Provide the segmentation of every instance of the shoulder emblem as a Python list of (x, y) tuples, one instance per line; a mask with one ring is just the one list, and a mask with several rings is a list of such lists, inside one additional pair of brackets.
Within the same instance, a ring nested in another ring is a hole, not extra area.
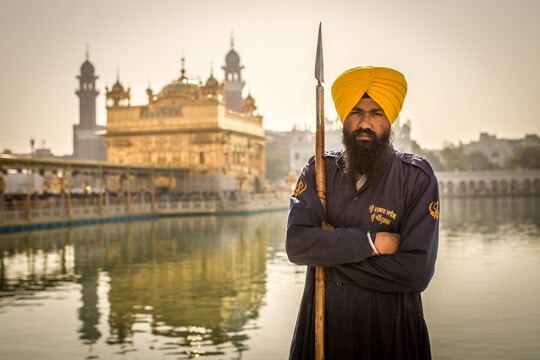
[(436, 221), (439, 217), (439, 209), (440, 201), (433, 201), (429, 204), (428, 209), (429, 213)]
[(307, 188), (307, 187), (306, 183), (302, 180), (299, 180), (292, 194), (293, 197), (297, 197), (304, 192)]

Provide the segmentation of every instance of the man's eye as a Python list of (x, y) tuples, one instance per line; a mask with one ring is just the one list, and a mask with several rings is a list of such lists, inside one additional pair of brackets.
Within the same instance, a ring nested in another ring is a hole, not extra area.
[(377, 111), (373, 113), (375, 116), (382, 116), (385, 114), (381, 111)]

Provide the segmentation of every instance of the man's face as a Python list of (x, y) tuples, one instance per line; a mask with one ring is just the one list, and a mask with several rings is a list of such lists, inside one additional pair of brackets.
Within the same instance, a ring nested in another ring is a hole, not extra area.
[(344, 127), (347, 133), (352, 134), (357, 142), (365, 146), (369, 146), (378, 138), (383, 138), (385, 134), (389, 134), (391, 125), (382, 108), (371, 98), (362, 98), (353, 108), (347, 117), (344, 122)]
[(362, 98), (354, 107), (344, 122), (343, 133), (343, 143), (345, 147), (347, 166), (351, 179), (355, 183), (359, 175), (366, 175), (369, 182), (376, 182), (380, 169), (382, 157), (388, 148), (390, 143), (390, 123), (381, 107), (371, 98)]

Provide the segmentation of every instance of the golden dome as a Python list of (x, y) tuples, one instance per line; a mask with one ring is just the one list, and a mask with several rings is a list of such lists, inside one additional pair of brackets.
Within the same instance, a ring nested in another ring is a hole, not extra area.
[(119, 80), (117, 80), (115, 84), (112, 86), (111, 91), (112, 92), (116, 92), (120, 93), (125, 91), (125, 90), (122, 84), (121, 84)]
[(252, 115), (253, 113), (257, 108), (255, 101), (256, 100), (252, 97), (250, 93), (249, 92), (247, 96), (244, 100), (241, 109), (242, 112), (251, 114)]

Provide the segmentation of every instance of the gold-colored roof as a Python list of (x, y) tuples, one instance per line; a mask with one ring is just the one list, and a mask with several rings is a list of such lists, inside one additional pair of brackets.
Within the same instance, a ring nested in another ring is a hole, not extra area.
[(196, 80), (192, 80), (185, 78), (184, 79), (180, 78), (180, 79), (175, 80), (163, 87), (163, 88), (157, 97), (169, 97), (192, 98), (198, 98), (200, 95), (202, 84)]

